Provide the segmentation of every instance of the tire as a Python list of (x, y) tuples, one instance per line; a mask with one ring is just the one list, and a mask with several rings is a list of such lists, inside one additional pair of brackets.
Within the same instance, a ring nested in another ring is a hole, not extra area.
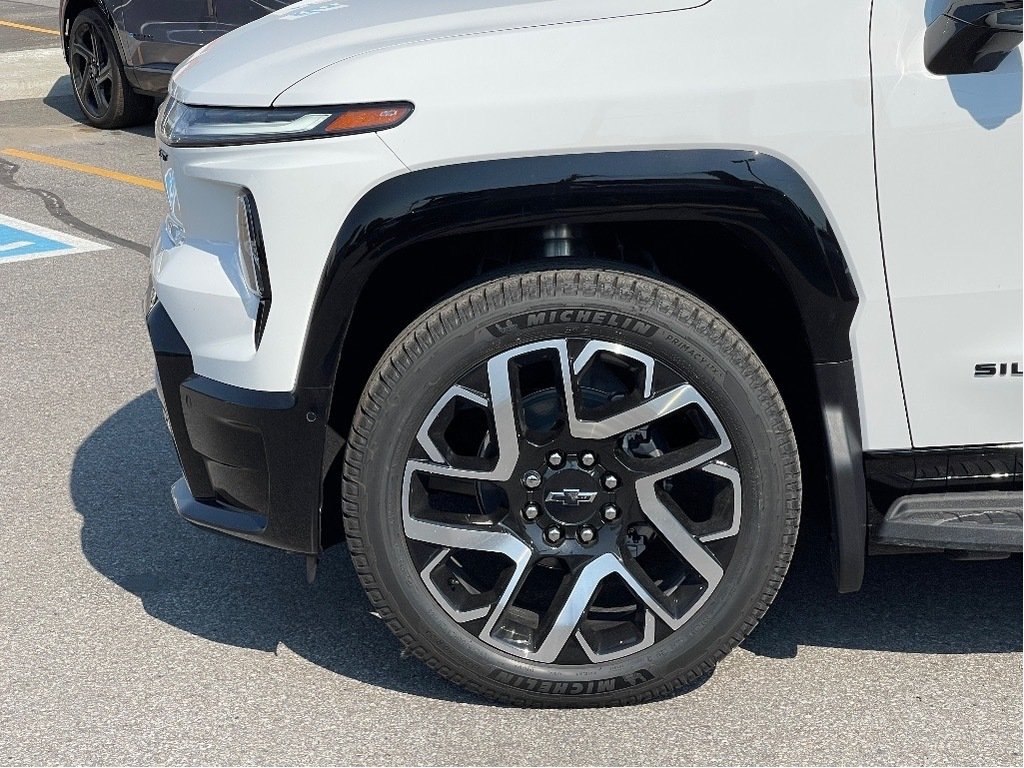
[(715, 664), (750, 633), (782, 584), (795, 544), (800, 514), (801, 480), (795, 437), (782, 400), (766, 369), (740, 335), (714, 309), (675, 287), (645, 276), (610, 270), (541, 270), (497, 279), (464, 291), (421, 315), (387, 350), (368, 381), (352, 425), (344, 460), (343, 511), (350, 554), (372, 605), (409, 653), (460, 686), (501, 702), (532, 706), (598, 706), (634, 703), (668, 695), (711, 672)]
[(69, 34), (68, 57), (75, 97), (87, 123), (101, 129), (124, 128), (145, 122), (152, 117), (154, 103), (152, 98), (136, 93), (129, 84), (112, 32), (105, 18), (95, 8), (87, 8), (74, 17)]

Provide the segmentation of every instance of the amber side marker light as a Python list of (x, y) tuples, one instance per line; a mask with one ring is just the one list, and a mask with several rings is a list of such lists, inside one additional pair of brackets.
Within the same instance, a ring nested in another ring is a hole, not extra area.
[(382, 130), (395, 127), (409, 117), (413, 110), (413, 105), (406, 103), (386, 104), (355, 107), (347, 110), (336, 117), (323, 128), (324, 132), (328, 134), (341, 134)]

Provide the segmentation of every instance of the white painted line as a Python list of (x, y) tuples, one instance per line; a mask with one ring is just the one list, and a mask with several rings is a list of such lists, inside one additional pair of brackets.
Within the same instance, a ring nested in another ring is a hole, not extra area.
[(107, 250), (110, 246), (69, 235), (59, 231), (27, 222), (0, 214), (0, 267), (5, 263)]
[(9, 243), (0, 243), (0, 252), (11, 251), (20, 248), (30, 247), (32, 243), (28, 241), (17, 241)]
[(68, 66), (59, 47), (42, 48), (0, 53), (0, 101), (23, 99), (43, 98), (49, 95), (56, 96), (73, 95)]

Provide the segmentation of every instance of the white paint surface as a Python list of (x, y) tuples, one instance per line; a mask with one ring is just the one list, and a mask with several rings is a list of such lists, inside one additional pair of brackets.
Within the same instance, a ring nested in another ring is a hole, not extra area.
[[(21, 99), (43, 98), (47, 96), (61, 96), (73, 94), (68, 67), (60, 48), (43, 48), (0, 53), (0, 102)], [(3, 122), (3, 108), (0, 106), (0, 122)]]

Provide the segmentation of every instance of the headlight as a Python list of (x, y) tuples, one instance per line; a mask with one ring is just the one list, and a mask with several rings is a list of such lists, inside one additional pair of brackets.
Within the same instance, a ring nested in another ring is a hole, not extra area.
[(409, 102), (400, 102), (334, 107), (281, 108), (234, 108), (191, 106), (168, 98), (162, 106), (157, 121), (157, 129), (160, 140), (170, 146), (221, 146), (317, 138), (378, 131), (397, 126), (410, 116), (414, 107)]

